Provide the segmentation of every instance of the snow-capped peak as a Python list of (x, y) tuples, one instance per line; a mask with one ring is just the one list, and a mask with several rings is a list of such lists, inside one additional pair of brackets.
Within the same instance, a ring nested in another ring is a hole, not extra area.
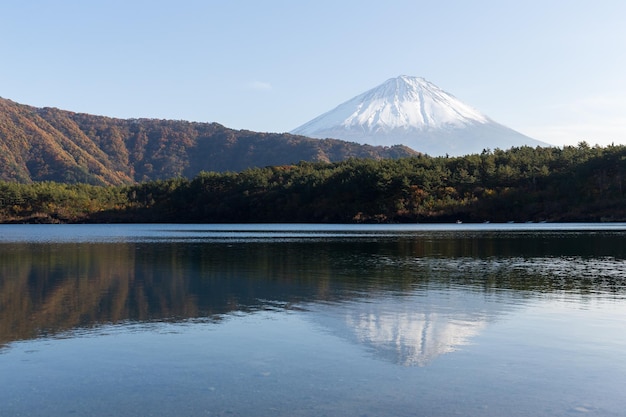
[(295, 129), (291, 133), (318, 138), (334, 138), (374, 145), (391, 145), (402, 144), (432, 155), (457, 155), (478, 152), (486, 148), (497, 148), (506, 149), (512, 146), (528, 145), (533, 146), (549, 146), (495, 122), (477, 110), (423, 78), (403, 75), (390, 80), (347, 101), (328, 112)]
[(356, 129), (363, 132), (376, 133), (398, 129), (407, 130), (419, 130), (449, 126), (459, 126), (471, 122), (485, 123), (490, 120), (478, 111), (467, 105), (423, 78), (402, 75), (396, 78), (392, 78), (377, 87), (365, 92), (342, 104), (333, 110), (292, 131), (298, 134), (313, 134), (317, 131), (332, 128)]

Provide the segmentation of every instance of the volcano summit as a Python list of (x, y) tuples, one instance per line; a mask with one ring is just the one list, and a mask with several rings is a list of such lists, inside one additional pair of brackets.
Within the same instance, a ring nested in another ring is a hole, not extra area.
[(423, 78), (407, 76), (400, 76), (388, 80), (379, 86), (363, 93), (295, 129), (291, 133), (317, 138), (335, 138), (365, 144), (389, 146), (399, 144), (408, 146), (416, 150), (433, 156), (444, 155), (462, 155), (480, 152), (484, 149), (507, 149), (514, 146), (551, 146), (531, 138), (496, 122)]

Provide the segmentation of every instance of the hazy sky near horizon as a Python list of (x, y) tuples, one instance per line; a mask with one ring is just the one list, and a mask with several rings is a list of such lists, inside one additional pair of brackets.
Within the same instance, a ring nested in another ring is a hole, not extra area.
[(312, 2), (285, 0), (123, 0), (93, 1), (71, 0), (21, 0), (0, 5), (0, 96), (20, 103), (123, 118), (142, 117), (217, 122), (231, 128), (276, 132), (287, 132), (351, 98), (398, 75), (422, 76), (498, 122), (532, 137), (555, 145), (576, 144), (583, 140), (593, 144), (626, 143), (626, 2), (622, 0), (493, 0), (449, 0), (431, 1), (409, 0), (319, 0)]

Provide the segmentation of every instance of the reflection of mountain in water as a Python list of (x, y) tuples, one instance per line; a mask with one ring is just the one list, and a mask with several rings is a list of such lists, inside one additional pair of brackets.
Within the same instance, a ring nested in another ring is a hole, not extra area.
[(0, 345), (14, 341), (106, 324), (151, 321), (177, 321), (206, 317), (216, 320), (233, 311), (253, 312), (265, 309), (283, 309), (295, 304), (317, 305), (329, 302), (312, 315), (334, 332), (357, 343), (364, 343), (392, 361), (407, 364), (422, 364), (469, 341), (487, 322), (500, 314), (506, 302), (497, 302), (505, 296), (521, 300), (547, 292), (591, 294), (609, 293), (623, 296), (626, 271), (623, 236), (578, 235), (538, 237), (530, 235), (402, 235), (386, 238), (377, 236), (365, 239), (328, 239), (229, 241), (79, 243), (0, 243)]
[(504, 312), (509, 310), (512, 304), (483, 294), (467, 291), (451, 290), (445, 293), (434, 290), (417, 292), (409, 296), (371, 298), (336, 304), (318, 311), (310, 318), (337, 336), (368, 347), (377, 357), (405, 366), (425, 366), (440, 355), (452, 352), (469, 343), (491, 321)]
[(300, 262), (300, 256), (263, 245), (214, 245), (106, 243), (86, 244), (17, 244), (0, 246), (0, 345), (7, 342), (106, 324), (134, 321), (181, 321), (189, 318), (206, 317), (219, 320), (221, 315), (234, 311), (254, 311), (274, 305), (260, 300), (271, 300), (293, 302), (324, 296), (326, 279), (322, 276), (318, 283), (305, 270), (297, 277), (291, 275), (289, 262)]
[(438, 356), (454, 351), (460, 346), (468, 344), (471, 338), (479, 333), (485, 325), (485, 322), (461, 318), (454, 319), (434, 313), (425, 314), (405, 312), (396, 314), (390, 313), (385, 313), (378, 316), (374, 314), (355, 314), (346, 316), (346, 324), (352, 328), (359, 342), (372, 346), (376, 351), (378, 355), (390, 358), (395, 362), (407, 366), (417, 365), (424, 366)]

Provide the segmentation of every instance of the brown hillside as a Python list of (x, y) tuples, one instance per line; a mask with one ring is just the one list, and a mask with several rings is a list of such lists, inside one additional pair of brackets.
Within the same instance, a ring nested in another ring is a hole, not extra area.
[(405, 146), (377, 147), (330, 139), (321, 140), (288, 134), (266, 133), (229, 129), (217, 123), (200, 123), (181, 121), (149, 119), (120, 119), (76, 113), (52, 108), (36, 108), (0, 98), (0, 180), (27, 182), (35, 181), (80, 182), (95, 184), (120, 184), (182, 176), (192, 177), (203, 171), (240, 171), (247, 168), (289, 164), (301, 161), (338, 161), (350, 158), (397, 158), (418, 154)]

